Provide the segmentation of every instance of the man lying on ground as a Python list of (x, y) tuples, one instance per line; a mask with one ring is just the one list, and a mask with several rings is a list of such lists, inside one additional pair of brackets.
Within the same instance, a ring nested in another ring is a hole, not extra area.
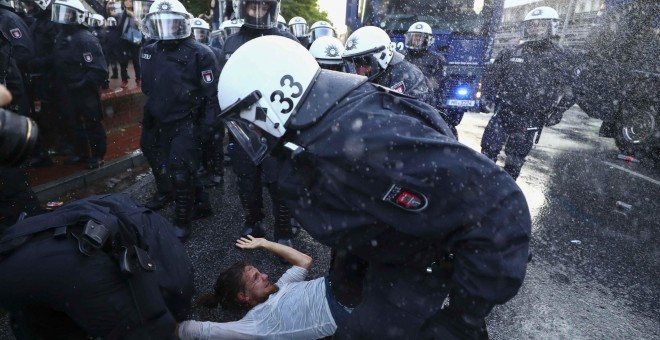
[(312, 265), (312, 258), (290, 247), (249, 235), (236, 241), (236, 246), (243, 249), (265, 249), (281, 257), (292, 265), (275, 284), (268, 277), (252, 265), (243, 261), (236, 263), (220, 274), (214, 286), (214, 292), (200, 298), (199, 303), (207, 307), (214, 307), (219, 304), (222, 308), (233, 310), (248, 310), (247, 314), (240, 320), (232, 322), (212, 322), (186, 321), (179, 324), (176, 334), (182, 339), (253, 339), (257, 338), (282, 339), (316, 339), (333, 335), (338, 327), (343, 327), (352, 310), (338, 303), (332, 292), (331, 283), (328, 277), (321, 277), (313, 280), (305, 281), (306, 276)]

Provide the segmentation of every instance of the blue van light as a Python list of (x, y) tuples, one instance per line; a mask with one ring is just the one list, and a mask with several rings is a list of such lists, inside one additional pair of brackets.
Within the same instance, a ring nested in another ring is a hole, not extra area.
[(456, 88), (455, 92), (457, 96), (461, 97), (465, 97), (469, 95), (469, 88), (466, 86), (462, 86), (457, 88)]

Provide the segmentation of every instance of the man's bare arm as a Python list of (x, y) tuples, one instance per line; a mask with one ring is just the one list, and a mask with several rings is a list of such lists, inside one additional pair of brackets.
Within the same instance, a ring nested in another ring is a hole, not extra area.
[(309, 256), (290, 247), (274, 242), (269, 241), (264, 238), (255, 238), (250, 235), (243, 237), (237, 240), (236, 246), (242, 249), (265, 249), (279, 256), (292, 265), (301, 267), (308, 270), (312, 267), (313, 259)]

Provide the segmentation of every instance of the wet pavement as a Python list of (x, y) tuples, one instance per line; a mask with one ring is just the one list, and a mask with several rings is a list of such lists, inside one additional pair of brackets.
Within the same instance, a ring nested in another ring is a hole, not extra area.
[[(597, 134), (600, 121), (590, 119), (580, 111), (572, 109), (558, 126), (544, 129), (540, 142), (531, 153), (518, 181), (527, 198), (534, 222), (532, 248), (534, 257), (528, 268), (527, 278), (518, 295), (504, 306), (497, 306), (487, 321), (492, 339), (660, 339), (660, 171), (647, 162), (629, 163), (616, 158), (618, 152), (611, 139), (598, 138)], [(210, 190), (215, 216), (194, 223), (192, 235), (185, 246), (195, 266), (195, 281), (199, 294), (210, 290), (218, 273), (237, 260), (253, 261), (274, 279), (287, 269), (276, 257), (263, 251), (244, 251), (233, 247), (243, 221), (234, 177), (228, 167), (223, 185)], [(154, 191), (153, 178), (148, 172), (132, 171), (130, 175), (122, 174), (99, 183), (97, 189), (104, 192), (125, 190), (139, 202), (146, 202)], [(303, 231), (293, 241), (294, 247), (314, 257), (315, 265), (310, 278), (324, 275), (328, 268), (329, 249), (317, 243)], [(478, 150), (481, 135), (490, 115), (468, 112), (459, 128), (460, 141)], [(200, 320), (229, 321), (239, 316), (216, 310), (210, 311), (195, 307), (192, 318)], [(272, 218), (266, 192), (264, 203), (268, 235), (272, 235)], [(0, 324), (0, 339), (11, 339), (5, 317)], [(160, 212), (171, 218), (172, 204)]]

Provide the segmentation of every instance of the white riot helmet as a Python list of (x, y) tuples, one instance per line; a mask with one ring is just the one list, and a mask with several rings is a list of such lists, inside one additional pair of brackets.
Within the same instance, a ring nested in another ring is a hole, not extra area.
[(191, 27), (193, 36), (195, 40), (203, 44), (209, 45), (210, 41), (210, 34), (211, 32), (209, 24), (201, 18), (192, 18), (191, 21)]
[(81, 24), (85, 24), (86, 10), (82, 3), (78, 0), (56, 0), (53, 4), (52, 11), (51, 20), (56, 23), (74, 25)]
[(106, 26), (109, 27), (115, 27), (117, 26), (117, 22), (115, 18), (113, 17), (108, 17), (106, 20)]
[(550, 7), (542, 6), (531, 10), (525, 17), (522, 23), (522, 41), (524, 42), (546, 40), (556, 37), (558, 35), (559, 17), (557, 11)]
[(308, 27), (307, 22), (304, 18), (297, 16), (298, 17), (294, 17), (290, 20), (288, 24), (290, 32), (296, 37), (303, 37), (307, 35), (308, 31)]
[(375, 78), (386, 70), (394, 55), (394, 47), (388, 34), (383, 30), (374, 26), (366, 26), (360, 28), (351, 34), (346, 42), (343, 57), (349, 71), (357, 73), (359, 68), (371, 67), (371, 70), (365, 75), (371, 80)]
[(310, 43), (313, 43), (317, 39), (321, 37), (328, 36), (335, 37), (336, 35), (333, 27), (328, 22), (324, 21), (317, 21), (311, 26), (310, 31)]
[(267, 29), (277, 27), (277, 20), (279, 13), (280, 0), (234, 0), (233, 5), (237, 8), (235, 13), (237, 19), (242, 19), (245, 26), (256, 29)]
[(342, 57), (344, 50), (343, 43), (337, 38), (330, 36), (324, 36), (315, 40), (311, 45), (309, 51), (323, 69), (326, 69), (338, 71), (342, 71), (344, 63)]
[(288, 27), (287, 23), (285, 19), (282, 15), (278, 15), (278, 19), (277, 26), (280, 31), (288, 31)]
[(174, 40), (186, 38), (191, 35), (191, 26), (190, 22), (191, 16), (180, 2), (176, 0), (158, 0), (151, 5), (149, 12), (145, 17), (142, 27), (143, 31), (150, 39), (159, 40)]
[(409, 28), (405, 36), (405, 47), (410, 50), (427, 50), (434, 42), (434, 38), (431, 26), (424, 22), (416, 22)]
[[(219, 105), (222, 111), (220, 117), (252, 159), (257, 164), (277, 145), (279, 140), (287, 131), (300, 130), (312, 125), (356, 87), (365, 83), (367, 78), (345, 73), (322, 70), (309, 52), (296, 41), (280, 36), (269, 35), (250, 40), (238, 49), (228, 61), (219, 78), (218, 88), (223, 90), (218, 92)], [(268, 61), (262, 57), (268, 53)]]
[(233, 34), (239, 32), (241, 27), (242, 27), (243, 23), (241, 20), (237, 19), (230, 19), (232, 20), (227, 20), (225, 21), (220, 25), (220, 29), (224, 31), (225, 37), (225, 38), (228, 37)]
[(16, 8), (16, 5), (14, 0), (0, 0), (0, 6), (6, 7), (14, 9)]
[(103, 27), (105, 24), (105, 19), (102, 15), (98, 14), (90, 14), (87, 19), (87, 25), (88, 27), (97, 28)]

